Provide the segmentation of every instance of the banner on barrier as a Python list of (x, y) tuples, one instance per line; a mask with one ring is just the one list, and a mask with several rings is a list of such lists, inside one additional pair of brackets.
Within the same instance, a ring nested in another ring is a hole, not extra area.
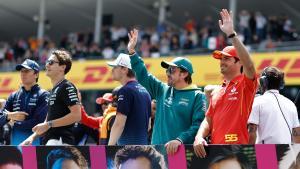
[[(103, 89), (112, 89), (120, 84), (118, 82), (114, 82), (111, 78), (111, 69), (104, 60), (89, 60), (87, 61), (74, 61), (70, 72), (68, 73), (67, 78), (75, 84), (80, 90)], [(254, 61), (258, 73), (260, 73), (264, 67), (272, 65), (276, 66), (284, 71), (286, 76), (285, 83), (288, 85), (300, 85), (300, 52), (278, 52), (276, 53), (257, 53), (251, 54)], [(207, 55), (205, 56), (187, 56), (192, 62), (194, 67), (193, 82), (199, 86), (203, 86), (209, 84), (220, 84), (222, 80), (222, 77), (219, 71), (219, 61)], [(18, 89), (20, 82), (19, 72), (14, 72), (12, 73), (0, 73), (0, 97), (5, 98), (12, 92)], [(146, 65), (150, 73), (151, 73), (162, 81), (166, 81), (165, 70), (160, 66), (161, 60), (166, 60), (170, 61), (174, 57), (163, 57), (165, 58), (144, 59)], [(40, 73), (39, 83), (44, 89), (52, 89), (51, 81), (46, 77), (44, 72)]]
[(167, 155), (164, 145), (134, 146), (135, 145), (122, 146), (36, 146), (38, 147), (28, 146), (21, 147), (15, 146), (2, 146), (0, 149), (0, 163), (1, 167), (9, 165), (19, 169), (56, 169), (65, 167), (75, 169), (117, 169), (115, 168), (130, 169), (140, 168), (147, 169), (213, 169), (217, 168), (221, 169), (225, 168), (236, 169), (299, 169), (300, 159), (300, 145), (296, 144), (292, 145), (268, 145), (260, 144), (258, 145), (210, 145), (205, 148), (208, 155), (204, 158), (200, 158), (195, 155), (192, 145), (182, 145), (179, 150), (175, 155)]

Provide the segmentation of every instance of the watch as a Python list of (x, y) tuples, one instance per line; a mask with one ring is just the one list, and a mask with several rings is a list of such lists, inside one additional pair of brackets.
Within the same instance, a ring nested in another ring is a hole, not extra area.
[(47, 122), (48, 125), (51, 129), (53, 126), (53, 121), (51, 120)]
[(228, 38), (232, 38), (236, 36), (237, 34), (238, 33), (234, 32), (228, 36)]

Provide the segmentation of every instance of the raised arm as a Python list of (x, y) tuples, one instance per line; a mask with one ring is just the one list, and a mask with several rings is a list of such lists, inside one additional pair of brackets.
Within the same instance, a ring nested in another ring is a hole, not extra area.
[(232, 38), (233, 45), (235, 48), (240, 59), (241, 63), (243, 66), (243, 71), (246, 77), (247, 77), (250, 79), (254, 79), (256, 74), (256, 73), (253, 61), (252, 60), (249, 53), (244, 45), (236, 35), (236, 33), (234, 30), (233, 22), (232, 17), (232, 12), (228, 13), (227, 9), (222, 9), (222, 10), (220, 13), (222, 20), (219, 20), (219, 26), (222, 31), (228, 36), (226, 37)]

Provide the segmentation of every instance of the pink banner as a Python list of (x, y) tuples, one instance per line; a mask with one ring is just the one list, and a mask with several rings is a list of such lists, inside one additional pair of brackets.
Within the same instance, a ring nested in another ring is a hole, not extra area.
[(174, 155), (168, 155), (169, 169), (186, 169), (187, 167), (186, 162), (185, 149), (184, 145), (181, 145), (179, 148), (178, 152)]
[(90, 153), (91, 165), (91, 169), (104, 169), (108, 168), (105, 166), (107, 166), (106, 161), (105, 146), (90, 146)]
[(26, 169), (37, 169), (36, 151), (36, 147), (32, 146), (25, 146), (23, 147), (22, 148), (23, 164), (23, 168)]
[(257, 164), (258, 169), (278, 169), (277, 160), (276, 152), (276, 148), (275, 145), (271, 144), (256, 144), (255, 147), (256, 152)]

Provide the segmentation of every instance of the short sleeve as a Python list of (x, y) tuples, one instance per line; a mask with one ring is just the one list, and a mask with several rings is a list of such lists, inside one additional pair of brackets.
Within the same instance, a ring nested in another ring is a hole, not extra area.
[(213, 107), (211, 103), (212, 103), (212, 98), (210, 98), (210, 103), (205, 115), (210, 118), (212, 119), (212, 118), (214, 114)]
[(117, 112), (121, 113), (127, 116), (128, 116), (130, 112), (130, 108), (132, 107), (132, 102), (133, 100), (132, 95), (128, 89), (123, 87), (123, 88), (120, 89), (118, 93), (118, 99), (117, 108)]
[(255, 98), (253, 103), (252, 110), (249, 117), (248, 121), (248, 125), (250, 123), (254, 124), (259, 125), (259, 121), (260, 109), (260, 105), (258, 99)]
[(69, 83), (65, 83), (61, 91), (61, 96), (60, 96), (65, 104), (68, 106), (72, 106), (78, 104), (80, 104), (77, 93), (77, 90), (75, 86)]

